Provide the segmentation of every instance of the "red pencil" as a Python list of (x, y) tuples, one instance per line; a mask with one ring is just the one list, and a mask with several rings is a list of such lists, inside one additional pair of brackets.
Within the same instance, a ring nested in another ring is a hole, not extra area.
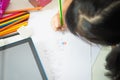
[(22, 15), (27, 13), (29, 12), (24, 12), (26, 11), (22, 12), (15, 12), (4, 17), (0, 19), (0, 23), (2, 23), (3, 22), (11, 19)]

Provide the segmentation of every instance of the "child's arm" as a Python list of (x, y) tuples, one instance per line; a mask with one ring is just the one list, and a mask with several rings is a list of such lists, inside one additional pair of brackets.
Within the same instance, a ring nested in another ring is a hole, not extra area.
[(63, 30), (61, 31), (65, 30), (66, 27), (65, 22), (65, 15), (68, 8), (72, 1), (73, 0), (64, 0), (63, 6), (62, 7), (63, 15), (63, 19), (64, 25), (62, 27), (60, 23), (60, 18), (59, 11), (53, 16), (52, 21), (52, 26), (55, 31), (57, 31), (61, 30), (59, 31)]

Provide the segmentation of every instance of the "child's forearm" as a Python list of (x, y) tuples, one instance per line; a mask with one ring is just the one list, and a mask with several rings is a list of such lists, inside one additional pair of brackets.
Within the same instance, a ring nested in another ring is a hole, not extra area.
[(67, 10), (69, 6), (73, 0), (64, 0), (63, 7), (64, 8), (62, 8), (64, 13), (66, 13)]

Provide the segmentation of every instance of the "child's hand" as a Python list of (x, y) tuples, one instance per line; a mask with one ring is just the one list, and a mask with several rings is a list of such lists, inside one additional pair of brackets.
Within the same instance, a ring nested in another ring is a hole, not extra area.
[(62, 26), (61, 27), (60, 20), (60, 16), (58, 12), (57, 14), (53, 16), (52, 21), (52, 28), (56, 31), (64, 31), (66, 28), (65, 21), (63, 20), (64, 25)]

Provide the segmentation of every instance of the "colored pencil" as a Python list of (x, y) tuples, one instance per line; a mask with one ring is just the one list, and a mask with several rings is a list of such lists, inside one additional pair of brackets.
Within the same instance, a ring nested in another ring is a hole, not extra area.
[(23, 18), (11, 24), (0, 29), (0, 32), (11, 27), (15, 25), (28, 19), (27, 17), (25, 18)]
[(12, 27), (7, 29), (0, 32), (0, 37), (4, 36), (11, 33), (16, 32), (19, 28), (23, 26), (27, 26), (28, 22), (26, 21), (23, 22), (13, 26)]
[(3, 39), (14, 36), (19, 35), (19, 33), (18, 32), (15, 32), (8, 34), (4, 36), (0, 36), (0, 39)]
[(63, 1), (59, 0), (59, 8), (60, 20), (61, 26), (63, 26), (63, 19), (62, 6), (62, 2)]
[(26, 11), (22, 12), (15, 12), (4, 17), (0, 19), (0, 23), (11, 19), (22, 15), (27, 13), (29, 12), (24, 12)]
[(0, 29), (4, 27), (13, 23), (17, 21), (18, 20), (13, 20), (15, 21), (10, 21), (6, 23), (4, 23), (0, 25)]
[(1, 25), (0, 23), (0, 28), (2, 28), (6, 26), (15, 22), (23, 18), (28, 18), (30, 14), (26, 14), (21, 16), (20, 16), (7, 21), (2, 23)]
[(6, 11), (5, 14), (7, 14), (15, 12), (24, 11), (29, 11), (27, 12), (32, 11), (41, 10), (43, 8), (41, 7), (37, 7), (33, 8), (28, 8), (16, 10)]

